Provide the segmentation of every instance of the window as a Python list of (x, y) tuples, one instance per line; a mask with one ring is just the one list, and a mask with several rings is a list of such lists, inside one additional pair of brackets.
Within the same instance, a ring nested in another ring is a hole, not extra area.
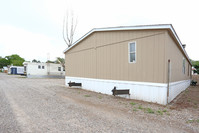
[(58, 67), (58, 71), (61, 71), (61, 67)]
[(42, 69), (45, 69), (44, 65), (43, 67), (42, 65)]
[(182, 70), (185, 75), (185, 58), (183, 56), (183, 69)]
[(38, 65), (38, 69), (41, 69), (41, 67), (42, 66)]
[(129, 63), (135, 63), (136, 61), (136, 42), (133, 42), (129, 43)]

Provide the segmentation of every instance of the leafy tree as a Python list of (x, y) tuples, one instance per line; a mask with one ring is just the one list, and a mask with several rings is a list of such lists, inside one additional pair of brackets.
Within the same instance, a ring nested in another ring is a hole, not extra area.
[(199, 61), (195, 61), (191, 60), (193, 67), (197, 70), (194, 70), (194, 73), (198, 73), (199, 75)]
[(14, 55), (6, 56), (5, 59), (7, 59), (9, 62), (9, 64), (12, 64), (16, 66), (23, 66), (23, 62), (25, 61), (23, 57), (22, 59), (19, 55), (15, 54), (12, 54)]
[(47, 60), (46, 63), (56, 63), (53, 61)]
[(65, 59), (60, 57), (57, 57), (56, 61), (54, 61), (58, 64), (61, 64), (64, 68), (65, 66)]
[(5, 66), (9, 65), (9, 61), (7, 59), (0, 57), (0, 68), (4, 68), (2, 67)]
[(41, 63), (39, 60), (33, 59), (32, 62)]
[(33, 59), (32, 62), (36, 62), (37, 64), (37, 60), (35, 59)]

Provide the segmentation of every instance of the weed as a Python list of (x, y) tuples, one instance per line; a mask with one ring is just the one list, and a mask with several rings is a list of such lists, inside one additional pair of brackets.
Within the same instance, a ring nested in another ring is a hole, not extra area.
[(146, 111), (149, 113), (154, 113), (154, 112), (151, 108), (147, 108)]
[(167, 113), (168, 116), (170, 116), (170, 113)]
[(102, 96), (98, 96), (99, 99), (102, 99)]
[(86, 97), (92, 97), (89, 95), (83, 95)]
[(135, 105), (137, 104), (133, 102), (130, 103), (132, 106)]
[(165, 110), (164, 108), (163, 112), (167, 112), (166, 108)]
[(137, 111), (136, 107), (135, 109), (134, 107), (133, 111)]
[(190, 99), (186, 100), (189, 102), (192, 100)]
[(138, 109), (142, 110), (143, 108), (140, 104), (138, 108)]
[(197, 121), (197, 123), (199, 123), (199, 119), (195, 121)]
[(193, 123), (195, 121), (191, 119), (186, 122), (188, 123)]
[(160, 110), (159, 110), (156, 112), (160, 115), (163, 115), (163, 112)]

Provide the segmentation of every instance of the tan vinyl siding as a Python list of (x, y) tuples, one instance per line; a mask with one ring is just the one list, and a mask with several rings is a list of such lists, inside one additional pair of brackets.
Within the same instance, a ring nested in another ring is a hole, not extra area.
[[(170, 82), (174, 82), (183, 80), (187, 80), (190, 79), (190, 73), (188, 77), (188, 66), (189, 64), (189, 68), (190, 70), (191, 66), (188, 61), (186, 57), (180, 49), (178, 45), (177, 44), (177, 43), (170, 34), (168, 31), (166, 34), (167, 41), (166, 39), (166, 46), (165, 44), (166, 48), (165, 50), (166, 52), (166, 65), (165, 63), (166, 67), (166, 73), (168, 70), (168, 66), (167, 62), (169, 58), (171, 62), (171, 71)], [(183, 58), (185, 58), (185, 73), (183, 73)], [(166, 75), (167, 76), (168, 72)]]
[[(97, 32), (93, 33), (67, 52), (66, 53), (66, 75), (68, 76), (89, 78), (106, 79), (116, 80), (135, 81), (148, 82), (163, 83), (165, 80), (165, 49), (164, 51), (165, 43), (165, 36), (166, 30), (140, 30), (136, 31), (109, 31)], [(128, 46), (129, 42), (133, 42), (136, 41), (136, 63), (129, 63)]]

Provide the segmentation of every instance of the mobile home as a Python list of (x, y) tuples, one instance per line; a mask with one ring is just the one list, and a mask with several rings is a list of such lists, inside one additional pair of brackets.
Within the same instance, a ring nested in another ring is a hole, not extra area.
[(130, 89), (130, 98), (157, 103), (165, 105), (170, 102), (181, 92), (187, 88), (190, 84), (192, 65), (186, 52), (179, 38), (172, 25), (168, 24), (163, 25), (153, 25), (135, 26), (121, 27), (101, 28), (93, 29), (78, 40), (70, 47), (64, 50), (66, 67), (65, 83), (67, 87), (69, 82), (83, 83), (81, 88), (112, 95), (112, 90), (115, 87), (119, 89)]
[(24, 74), (24, 67), (22, 66), (14, 66), (10, 65), (12, 66), (8, 66), (8, 74), (22, 75)]
[(24, 73), (27, 77), (32, 78), (64, 78), (65, 73), (65, 69), (61, 64), (49, 63), (41, 63), (29, 62), (25, 62), (23, 63), (24, 67)]

